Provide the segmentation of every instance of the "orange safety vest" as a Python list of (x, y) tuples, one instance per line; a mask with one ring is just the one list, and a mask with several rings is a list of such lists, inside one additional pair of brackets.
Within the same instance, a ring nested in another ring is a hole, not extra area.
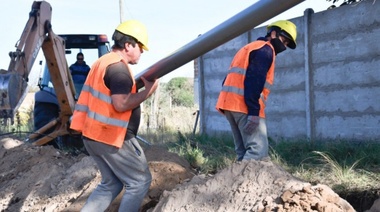
[(266, 82), (259, 101), (260, 107), (259, 116), (265, 119), (265, 106), (264, 102), (266, 101), (268, 96), (270, 92), (269, 86), (273, 85), (274, 75), (274, 69), (275, 53), (273, 48), (270, 42), (259, 40), (248, 44), (239, 50), (235, 56), (230, 66), (229, 71), (225, 80), (216, 105), (216, 109), (223, 114), (223, 110), (238, 112), (248, 114), (248, 109), (245, 103), (244, 96), (244, 83), (246, 71), (249, 63), (249, 55), (251, 51), (259, 49), (263, 47), (264, 45), (269, 44), (273, 51), (274, 58), (266, 77)]
[[(108, 89), (103, 80), (108, 66), (121, 61), (125, 63), (128, 67), (128, 63), (121, 58), (121, 56), (114, 52), (110, 52), (99, 59), (95, 62), (86, 80), (79, 98), (75, 106), (75, 110), (71, 122), (70, 128), (79, 132), (84, 136), (94, 140), (100, 142), (120, 148), (122, 145), (127, 132), (127, 128), (131, 115), (132, 111), (118, 112), (113, 108), (111, 97), (111, 91)], [(131, 71), (128, 69), (133, 79), (133, 85), (131, 93), (136, 93), (136, 85)]]

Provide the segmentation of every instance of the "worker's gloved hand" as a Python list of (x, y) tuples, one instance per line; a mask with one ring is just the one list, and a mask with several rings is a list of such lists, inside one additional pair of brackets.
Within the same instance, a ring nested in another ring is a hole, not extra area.
[(260, 117), (258, 116), (248, 116), (247, 118), (247, 122), (244, 127), (244, 132), (248, 134), (252, 134), (255, 130), (259, 124)]

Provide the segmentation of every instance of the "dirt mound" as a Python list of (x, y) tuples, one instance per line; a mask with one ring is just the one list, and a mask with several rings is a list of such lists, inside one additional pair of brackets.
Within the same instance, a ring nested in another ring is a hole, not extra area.
[[(152, 175), (152, 180), (150, 188), (147, 195), (144, 199), (142, 205), (141, 212), (146, 211), (155, 206), (158, 202), (160, 197), (164, 191), (169, 191), (175, 188), (177, 185), (189, 180), (195, 176), (195, 174), (192, 169), (189, 163), (184, 159), (180, 157), (174, 153), (168, 152), (166, 148), (161, 147), (157, 146), (149, 146), (144, 150), (149, 166), (150, 171)], [(123, 192), (118, 195), (118, 196), (111, 205), (106, 212), (114, 212), (118, 211), (118, 206), (120, 205), (120, 201), (123, 194)], [(85, 203), (79, 200), (79, 205), (80, 207)]]
[[(11, 138), (0, 139), (0, 186), (1, 190), (0, 195), (0, 211), (8, 211), (12, 212), (25, 211), (79, 211), (85, 202), (87, 198), (100, 181), (100, 175), (92, 158), (86, 155), (72, 156), (68, 154), (64, 154), (50, 146), (33, 146)], [(174, 153), (170, 153), (164, 148), (155, 146), (151, 146), (144, 150), (149, 162), (149, 165), (153, 178), (152, 184), (148, 194), (144, 200), (143, 208), (145, 210), (156, 205), (163, 191), (173, 189), (176, 185), (192, 178), (194, 174), (188, 162)], [(117, 211), (120, 200), (121, 195), (113, 202), (107, 211)]]
[[(323, 185), (314, 186), (295, 178), (280, 167), (270, 161), (253, 161), (236, 163), (212, 176), (196, 176), (187, 161), (175, 154), (169, 152), (164, 148), (150, 145), (145, 151), (153, 178), (150, 190), (143, 203), (142, 211), (267, 211), (355, 211), (352, 207), (329, 188)], [(92, 158), (86, 155), (72, 156), (61, 152), (50, 146), (37, 147), (10, 138), (0, 139), (0, 211), (14, 212), (23, 211), (79, 211), (89, 195), (100, 181), (100, 175)], [(117, 211), (120, 200), (121, 193), (107, 211)]]
[(343, 211), (347, 212), (355, 211), (349, 203), (342, 199), (329, 188), (323, 185), (312, 186), (295, 178), (280, 167), (269, 161), (249, 161), (234, 164), (212, 177), (196, 176), (189, 182), (178, 187), (170, 192), (166, 191), (153, 211), (198, 211), (259, 211), (336, 211), (334, 212)]
[(3, 139), (2, 142), (8, 145), (4, 146), (12, 146), (11, 143), (22, 145), (12, 145), (15, 147), (8, 149), (2, 148), (0, 151), (0, 168), (1, 172), (0, 179), (0, 186), (1, 190), (0, 197), (0, 205), (1, 211), (59, 211), (64, 209), (70, 202), (74, 200), (82, 194), (82, 190), (86, 189), (86, 185), (96, 177), (97, 173), (96, 167), (93, 161), (90, 157), (83, 155), (76, 157), (66, 155), (50, 146), (39, 147), (28, 145), (12, 139)]

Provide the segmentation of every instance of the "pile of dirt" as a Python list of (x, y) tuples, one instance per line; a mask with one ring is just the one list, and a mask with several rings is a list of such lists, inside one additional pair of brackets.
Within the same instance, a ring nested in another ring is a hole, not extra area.
[[(150, 145), (145, 151), (153, 178), (149, 192), (142, 205), (142, 211), (298, 211), (354, 211), (353, 207), (323, 184), (314, 186), (295, 178), (280, 167), (269, 161), (253, 161), (236, 163), (212, 176), (196, 175), (187, 161), (175, 154), (169, 152), (164, 148)], [(0, 139), (0, 211), (79, 211), (89, 195), (100, 181), (100, 175), (92, 158), (86, 155), (72, 156), (55, 149), (51, 146), (33, 146), (11, 138)], [(108, 211), (117, 211), (122, 192), (107, 210)]]
[(190, 181), (171, 191), (165, 191), (162, 198), (153, 211), (255, 211), (323, 211), (346, 212), (355, 211), (349, 203), (341, 198), (329, 188), (323, 185), (319, 185), (313, 186), (294, 177), (277, 165), (269, 161), (252, 161), (236, 163), (220, 172), (214, 176), (209, 178), (202, 176), (196, 176)]
[[(0, 140), (0, 186), (1, 190), (0, 195), (0, 211), (8, 211), (12, 212), (25, 211), (79, 211), (84, 204), (87, 198), (100, 181), (101, 177), (92, 158), (84, 154), (76, 156), (65, 154), (51, 146), (35, 146), (10, 138), (5, 138)], [(156, 205), (160, 197), (164, 190), (171, 190), (178, 184), (190, 179), (195, 175), (188, 162), (174, 153), (170, 153), (164, 148), (156, 146), (152, 146), (145, 149), (145, 153), (149, 162), (149, 166), (152, 174), (153, 180), (148, 194), (144, 200), (143, 208), (146, 210)], [(109, 208), (108, 211), (117, 211), (121, 195), (121, 193)]]
[(97, 170), (95, 165), (90, 157), (83, 155), (75, 157), (66, 155), (50, 146), (37, 147), (29, 145), (13, 139), (8, 138), (0, 140), (3, 144), (0, 150), (0, 168), (1, 172), (0, 179), (0, 186), (1, 190), (0, 197), (0, 208), (4, 211), (58, 211), (62, 210), (71, 202), (77, 198), (82, 194), (82, 190), (85, 189), (92, 180), (97, 177)]

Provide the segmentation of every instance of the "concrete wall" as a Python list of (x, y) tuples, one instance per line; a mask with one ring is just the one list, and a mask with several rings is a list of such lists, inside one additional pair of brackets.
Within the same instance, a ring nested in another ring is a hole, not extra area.
[[(368, 0), (354, 6), (345, 6), (317, 13), (313, 13), (311, 9), (305, 11), (304, 16), (292, 19), (298, 28), (297, 47), (294, 51), (289, 49), (276, 57), (275, 83), (268, 98), (266, 111), (267, 117), (268, 136), (277, 139), (281, 138), (292, 139), (302, 138), (317, 139), (334, 139), (379, 140), (380, 134), (380, 2)], [(252, 30), (211, 51), (196, 60), (199, 81), (200, 111), (200, 128), (202, 133), (211, 134), (218, 134), (231, 131), (224, 116), (218, 113), (215, 109), (216, 101), (229, 65), (234, 55), (241, 47), (266, 33), (265, 27), (260, 27)]]

